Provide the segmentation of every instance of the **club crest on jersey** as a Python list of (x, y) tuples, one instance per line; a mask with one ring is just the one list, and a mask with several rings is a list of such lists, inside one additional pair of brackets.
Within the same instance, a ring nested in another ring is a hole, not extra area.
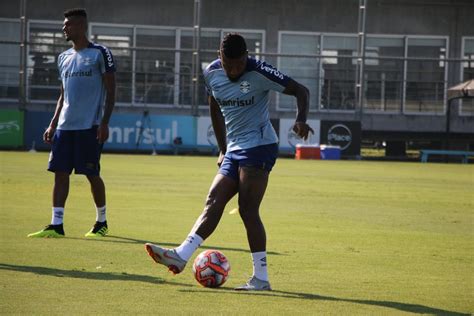
[(84, 64), (85, 65), (87, 66), (92, 64), (92, 59), (88, 57), (87, 57), (82, 60)]
[(250, 90), (251, 85), (250, 84), (248, 81), (242, 81), (240, 84), (240, 91), (245, 94), (249, 92)]

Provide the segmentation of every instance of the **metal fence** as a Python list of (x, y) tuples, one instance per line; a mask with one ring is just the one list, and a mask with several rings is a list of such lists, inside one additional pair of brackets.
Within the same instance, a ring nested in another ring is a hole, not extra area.
[[(311, 95), (311, 111), (359, 111), (363, 112), (441, 115), (446, 113), (447, 87), (460, 81), (474, 78), (474, 38), (467, 38), (459, 55), (464, 58), (448, 58), (446, 52), (449, 48), (447, 38), (390, 37), (385, 39), (376, 34), (368, 38), (365, 56), (359, 56), (355, 49), (356, 37), (337, 34), (310, 34), (314, 54), (302, 54), (302, 44), (308, 42), (308, 35), (280, 32), (280, 51), (276, 53), (266, 53), (264, 31), (248, 30), (246, 34), (251, 54), (272, 64), (309, 88)], [(201, 47), (198, 52), (193, 46), (193, 31), (189, 28), (177, 28), (130, 27), (92, 23), (89, 31), (91, 39), (109, 47), (114, 55), (117, 65), (117, 105), (127, 107), (145, 106), (163, 108), (189, 109), (190, 113), (195, 113), (197, 107), (206, 107), (206, 97), (201, 70), (217, 57), (216, 49), (225, 30), (207, 29), (201, 31)], [(26, 41), (22, 43), (17, 36), (20, 24), (18, 20), (0, 19), (0, 25), (7, 35), (0, 37), (0, 100), (19, 100), (32, 106), (43, 103), (54, 104), (58, 97), (60, 83), (56, 64), (58, 55), (71, 46), (64, 41), (59, 22), (43, 21), (29, 21)], [(283, 95), (274, 96), (275, 111), (293, 111), (296, 105), (294, 98)], [(356, 94), (357, 72), (357, 61), (362, 58), (364, 62), (363, 75), (362, 107), (359, 106)], [(471, 100), (462, 102), (460, 115), (474, 115), (474, 106)], [(417, 57), (424, 54), (437, 57)], [(24, 72), (25, 82), (19, 76)], [(20, 59), (23, 51), (27, 58)]]

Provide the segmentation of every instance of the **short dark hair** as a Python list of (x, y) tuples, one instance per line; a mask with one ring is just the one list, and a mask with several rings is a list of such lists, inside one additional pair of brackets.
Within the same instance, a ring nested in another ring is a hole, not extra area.
[(67, 10), (64, 13), (64, 17), (67, 18), (75, 16), (87, 18), (87, 14), (85, 9), (81, 8), (75, 8)]
[(247, 50), (245, 39), (241, 35), (237, 33), (227, 33), (221, 43), (220, 49), (226, 57), (231, 58), (238, 58), (242, 56)]

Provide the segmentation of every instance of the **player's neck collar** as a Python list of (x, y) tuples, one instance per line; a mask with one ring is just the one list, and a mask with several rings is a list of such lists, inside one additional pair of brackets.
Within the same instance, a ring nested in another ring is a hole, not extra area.
[(245, 70), (246, 72), (251, 71), (254, 69), (255, 69), (256, 65), (256, 60), (253, 58), (249, 56), (247, 58), (246, 68)]
[(86, 40), (81, 42), (77, 44), (75, 43), (73, 43), (73, 49), (76, 51), (80, 51), (87, 48), (91, 47), (91, 43), (92, 44), (86, 37)]

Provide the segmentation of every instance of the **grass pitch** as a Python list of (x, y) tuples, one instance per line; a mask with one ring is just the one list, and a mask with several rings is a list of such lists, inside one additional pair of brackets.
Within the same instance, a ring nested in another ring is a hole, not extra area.
[(176, 246), (183, 240), (201, 211), (211, 181), (216, 172), (215, 157), (102, 155), (102, 174), (107, 186), (109, 237), (91, 240), (83, 237), (95, 220), (95, 212), (87, 180), (82, 176), (72, 176), (65, 216), (66, 239), (30, 239), (25, 236), (50, 222), (53, 175), (45, 171), (48, 157), (46, 153), (0, 152), (1, 199), (0, 224), (0, 314), (184, 314), (295, 315), (308, 314), (361, 315), (420, 314), (457, 315), (474, 313), (473, 265), (474, 166), (461, 164), (403, 163), (350, 161), (301, 161), (278, 159), (261, 210), (268, 236), (269, 268), (273, 292), (256, 293), (234, 292), (232, 288), (246, 281), (252, 269), (244, 228), (238, 215), (228, 213), (238, 205), (234, 198), (228, 205), (219, 227), (203, 246), (224, 251), (231, 264), (231, 276), (222, 289), (201, 288), (192, 277), (190, 263), (182, 274), (173, 276), (147, 256), (143, 244), (148, 241), (170, 246)]

